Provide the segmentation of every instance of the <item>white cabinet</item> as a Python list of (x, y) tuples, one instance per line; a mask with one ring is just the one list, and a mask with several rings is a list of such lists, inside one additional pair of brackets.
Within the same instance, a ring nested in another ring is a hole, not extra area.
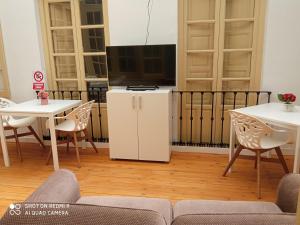
[(117, 159), (150, 160), (148, 161), (170, 161), (171, 127), (171, 90), (140, 91), (130, 91), (117, 89), (107, 92), (107, 102), (108, 116), (109, 134), (110, 158)]

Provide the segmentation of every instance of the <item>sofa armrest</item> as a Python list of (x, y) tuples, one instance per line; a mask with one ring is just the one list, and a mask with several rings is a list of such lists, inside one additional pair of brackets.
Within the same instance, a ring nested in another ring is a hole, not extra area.
[(76, 176), (69, 170), (62, 169), (53, 173), (44, 183), (25, 200), (25, 202), (47, 202), (52, 203), (50, 202), (67, 203), (75, 203), (80, 197), (80, 192), (79, 185), (77, 181)]
[(231, 224), (238, 225), (283, 225), (281, 224), (288, 225), (296, 225), (296, 218), (295, 214), (196, 214), (191, 215), (184, 215), (176, 217), (171, 225), (233, 225)]
[(298, 196), (300, 188), (300, 175), (298, 174), (286, 174), (281, 180), (278, 186), (276, 203), (280, 208), (283, 212), (292, 213), (296, 213), (297, 208)]

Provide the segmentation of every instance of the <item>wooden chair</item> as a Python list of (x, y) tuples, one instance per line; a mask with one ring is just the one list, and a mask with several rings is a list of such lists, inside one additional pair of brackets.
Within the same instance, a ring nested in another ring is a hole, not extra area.
[[(76, 155), (77, 159), (78, 167), (81, 167), (80, 163), (80, 159), (78, 147), (78, 141), (87, 140), (91, 143), (92, 146), (96, 153), (98, 153), (98, 151), (92, 139), (89, 135), (87, 129), (88, 124), (92, 107), (94, 101), (90, 101), (78, 107), (71, 112), (67, 115), (62, 117), (55, 117), (55, 119), (64, 119), (64, 122), (63, 122), (59, 124), (55, 127), (56, 131), (56, 136), (58, 140), (59, 135), (61, 134), (66, 136), (66, 141), (60, 141), (56, 144), (67, 144), (67, 151), (69, 151), (69, 144), (71, 141), (74, 145), (76, 150)], [(52, 151), (50, 151), (47, 160), (47, 164), (49, 163), (52, 153)], [(81, 136), (83, 132), (84, 136)]]
[[(257, 168), (257, 197), (261, 199), (261, 161), (278, 162), (282, 164), (285, 173), (289, 173), (289, 171), (283, 156), (281, 150), (280, 146), (287, 144), (289, 141), (289, 133), (284, 130), (276, 130), (269, 126), (265, 123), (254, 117), (246, 115), (241, 113), (235, 112), (231, 112), (231, 118), (232, 122), (239, 144), (235, 153), (233, 157), (230, 161), (223, 174), (225, 176), (235, 161), (239, 156), (242, 150), (245, 149), (252, 151), (257, 155), (253, 157), (249, 156), (243, 158), (251, 159), (255, 159), (255, 168)], [(261, 154), (272, 150), (274, 148), (278, 157), (278, 160), (274, 159), (262, 158)], [(275, 134), (279, 134), (279, 137), (275, 137)]]
[[(31, 125), (35, 122), (36, 118), (34, 117), (24, 117), (20, 118), (9, 116), (4, 116), (2, 117), (4, 130), (9, 130), (13, 131), (13, 135), (10, 135), (6, 136), (6, 139), (10, 139), (14, 138), (16, 142), (16, 147), (17, 151), (20, 161), (24, 161), (23, 160), (20, 143), (19, 138), (20, 137), (28, 136), (33, 135), (38, 141), (43, 148), (44, 149), (46, 149), (45, 145), (34, 130)], [(0, 108), (3, 108), (11, 106), (16, 104), (16, 103), (12, 101), (5, 98), (0, 98)], [(18, 128), (26, 128), (29, 130), (28, 132), (18, 133)]]

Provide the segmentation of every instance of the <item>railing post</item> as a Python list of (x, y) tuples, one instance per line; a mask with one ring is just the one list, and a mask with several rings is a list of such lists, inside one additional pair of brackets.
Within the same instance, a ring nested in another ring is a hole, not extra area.
[(211, 103), (211, 121), (210, 136), (210, 144), (212, 147), (213, 143), (213, 127), (214, 123), (213, 125), (214, 121), (214, 100), (215, 92), (211, 92), (211, 98), (212, 96)]
[(181, 145), (183, 144), (182, 141), (182, 122), (183, 116), (182, 118), (183, 108), (182, 110), (183, 104), (182, 100), (183, 94), (182, 90), (181, 92), (180, 90), (180, 118), (179, 116), (180, 122), (180, 140), (179, 144)]
[(235, 90), (234, 95), (233, 109), (237, 108), (236, 107), (236, 102), (237, 92)]
[(268, 92), (268, 103), (270, 103), (271, 92)]
[(256, 93), (257, 97), (256, 95), (256, 105), (260, 104), (259, 103), (260, 92), (258, 90)]
[(100, 133), (100, 141), (104, 140), (103, 139), (102, 128), (102, 120), (101, 116), (102, 118), (101, 111), (101, 107), (100, 109), (101, 105), (100, 94), (100, 90), (97, 91), (98, 105), (98, 117), (99, 121)]
[[(93, 112), (92, 114), (93, 110), (93, 106), (92, 109), (92, 111), (90, 115), (91, 127), (92, 140), (94, 141), (95, 139), (94, 135), (93, 122)], [(92, 96), (94, 96), (94, 87), (93, 87), (90, 89), (89, 90), (88, 96), (90, 93), (91, 90), (92, 92)]]
[(224, 126), (224, 121), (225, 117), (224, 119), (225, 105), (225, 96), (226, 92), (222, 92), (222, 108), (221, 123), (221, 144), (220, 142), (221, 146), (222, 147), (224, 143), (223, 142)]
[(191, 92), (190, 95), (191, 99), (190, 97), (191, 102), (190, 111), (190, 145), (194, 144), (193, 143), (193, 135), (192, 137), (193, 133), (193, 92)]
[(200, 110), (200, 146), (203, 142), (203, 138), (202, 140), (203, 136), (203, 106), (204, 92), (201, 92), (201, 101), (200, 105), (201, 103)]
[(245, 93), (246, 100), (245, 98), (245, 107), (249, 106), (248, 105), (248, 98), (249, 92), (247, 90)]

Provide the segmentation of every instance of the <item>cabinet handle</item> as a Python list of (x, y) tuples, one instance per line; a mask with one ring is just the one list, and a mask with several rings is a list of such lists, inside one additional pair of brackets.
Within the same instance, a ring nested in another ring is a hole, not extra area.
[(139, 96), (139, 109), (142, 109), (142, 98), (143, 97)]
[(132, 107), (134, 110), (136, 106), (135, 105), (135, 96), (132, 96)]

